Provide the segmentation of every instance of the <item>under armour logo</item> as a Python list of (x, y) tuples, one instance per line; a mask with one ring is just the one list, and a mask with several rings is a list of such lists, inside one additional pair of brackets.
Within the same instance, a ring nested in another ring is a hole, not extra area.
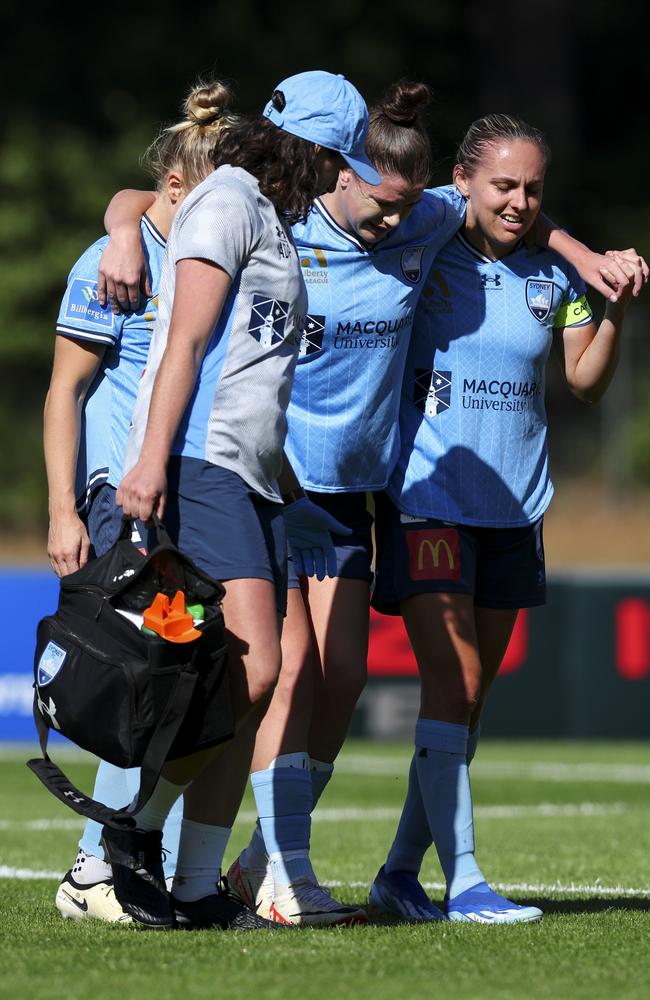
[(48, 716), (52, 727), (57, 730), (61, 729), (60, 725), (55, 717), (56, 713), (56, 706), (51, 696), (47, 705), (41, 699), (39, 694), (37, 702), (40, 711), (43, 716)]
[(492, 276), (482, 273), (481, 276), (481, 281), (484, 288), (486, 288), (492, 282), (496, 288), (501, 286), (501, 274), (496, 274)]
[(69, 797), (76, 805), (84, 801), (84, 796), (78, 796), (73, 790), (69, 790), (64, 793), (64, 797)]

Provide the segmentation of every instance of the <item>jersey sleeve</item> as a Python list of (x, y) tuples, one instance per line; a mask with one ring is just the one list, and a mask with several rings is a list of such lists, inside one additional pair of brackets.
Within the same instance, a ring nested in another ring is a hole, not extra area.
[(176, 262), (189, 258), (208, 260), (220, 266), (233, 279), (246, 258), (257, 242), (262, 232), (262, 223), (254, 197), (240, 185), (223, 183), (196, 198), (179, 219), (175, 258)]
[(566, 266), (566, 272), (568, 280), (563, 298), (556, 312), (553, 322), (553, 329), (557, 330), (567, 328), (588, 325), (593, 319), (593, 314), (586, 295), (586, 285), (573, 266)]
[(56, 333), (74, 338), (109, 345), (114, 344), (120, 333), (123, 320), (122, 315), (114, 315), (109, 306), (102, 308), (98, 302), (97, 289), (97, 278), (100, 259), (109, 237), (105, 237), (94, 244), (85, 251), (70, 271), (66, 291), (63, 298), (56, 323)]
[(451, 184), (428, 189), (424, 192), (436, 205), (441, 215), (441, 224), (449, 227), (450, 238), (464, 222), (466, 215), (466, 200), (455, 185)]
[(411, 227), (412, 232), (408, 232), (408, 237), (425, 240), (439, 250), (452, 238), (464, 222), (466, 211), (465, 200), (454, 184), (424, 190), (419, 206), (419, 211), (411, 214), (405, 225)]

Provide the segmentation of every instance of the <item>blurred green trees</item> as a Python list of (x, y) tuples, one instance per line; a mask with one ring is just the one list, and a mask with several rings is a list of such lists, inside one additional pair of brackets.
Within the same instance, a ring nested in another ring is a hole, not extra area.
[[(41, 420), (52, 355), (55, 319), (69, 268), (84, 248), (101, 234), (103, 210), (112, 193), (121, 187), (149, 185), (137, 161), (161, 122), (175, 119), (184, 93), (198, 75), (217, 75), (235, 82), (240, 109), (256, 112), (282, 77), (315, 66), (346, 74), (372, 103), (398, 77), (426, 80), (436, 93), (430, 126), (439, 155), (435, 183), (448, 182), (456, 145), (470, 121), (489, 111), (510, 111), (546, 130), (554, 154), (544, 202), (548, 212), (596, 249), (633, 244), (650, 258), (650, 200), (647, 181), (648, 143), (647, 117), (649, 12), (646, 4), (632, 0), (614, 9), (607, 0), (547, 0), (543, 6), (505, 0), (497, 4), (478, 0), (415, 0), (401, 9), (392, 3), (331, 0), (325, 5), (297, 5), (288, 1), (196, 2), (186, 9), (168, 0), (86, 9), (81, 17), (68, 7), (39, 7), (39, 14), (13, 0), (6, 0), (2, 10), (0, 77), (6, 107), (0, 135), (0, 421), (0, 534), (42, 532), (46, 523), (46, 489), (42, 465)], [(555, 373), (550, 378), (551, 442), (555, 473), (581, 475), (606, 466), (602, 448), (625, 451), (622, 488), (650, 481), (650, 394), (641, 373), (648, 372), (650, 301), (634, 303), (635, 319), (616, 395), (601, 419), (572, 401)]]

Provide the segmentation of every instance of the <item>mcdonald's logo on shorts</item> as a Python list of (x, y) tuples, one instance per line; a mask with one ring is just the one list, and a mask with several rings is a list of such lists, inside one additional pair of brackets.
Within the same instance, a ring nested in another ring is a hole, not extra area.
[(406, 531), (406, 537), (409, 553), (409, 572), (411, 580), (458, 580), (461, 576), (461, 558), (459, 533), (456, 528), (427, 529)]

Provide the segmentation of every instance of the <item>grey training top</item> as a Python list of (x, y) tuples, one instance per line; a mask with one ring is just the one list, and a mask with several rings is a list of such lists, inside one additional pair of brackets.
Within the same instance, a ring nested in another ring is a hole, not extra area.
[(177, 261), (191, 257), (216, 263), (227, 272), (233, 281), (203, 358), (193, 392), (173, 443), (172, 454), (195, 457), (235, 471), (256, 491), (268, 499), (280, 501), (276, 480), (279, 474), (286, 431), (286, 414), (308, 299), (290, 229), (280, 219), (272, 203), (260, 193), (257, 180), (243, 169), (223, 165), (192, 191), (179, 208), (170, 233), (160, 287), (159, 309), (153, 332), (147, 367), (139, 388), (125, 459), (125, 472), (135, 465), (142, 446), (154, 381), (166, 347), (174, 299)]

